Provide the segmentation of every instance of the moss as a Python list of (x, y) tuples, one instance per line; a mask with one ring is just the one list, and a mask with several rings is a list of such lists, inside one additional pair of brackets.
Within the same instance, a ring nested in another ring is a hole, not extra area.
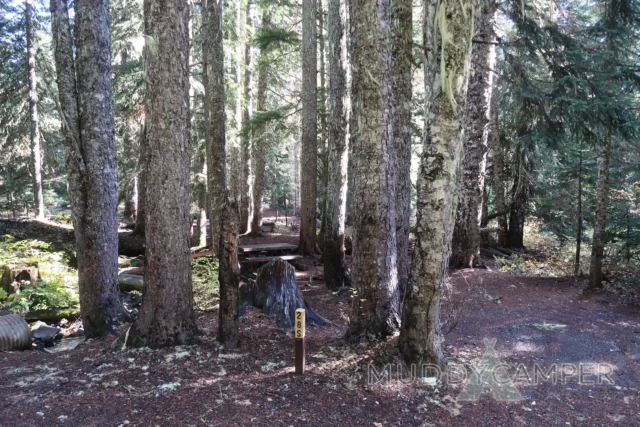
[(195, 309), (199, 311), (211, 311), (217, 306), (219, 299), (218, 264), (218, 259), (214, 256), (203, 256), (197, 258), (192, 261), (192, 281)]
[(6, 235), (0, 238), (0, 265), (18, 265), (37, 266), (42, 278), (35, 287), (25, 287), (19, 294), (5, 295), (0, 296), (0, 306), (22, 314), (32, 311), (63, 309), (73, 309), (78, 306), (78, 295), (77, 272), (67, 265), (68, 259), (65, 252), (53, 250), (48, 243), (33, 239), (17, 240), (11, 236)]

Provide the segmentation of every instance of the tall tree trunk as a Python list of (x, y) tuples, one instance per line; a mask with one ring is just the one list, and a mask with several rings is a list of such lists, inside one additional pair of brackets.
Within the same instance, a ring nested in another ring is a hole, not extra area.
[[(506, 212), (506, 207), (504, 185), (504, 151), (501, 142), (499, 124), (498, 95), (494, 92), (492, 97), (490, 133), (490, 144), (492, 152), (492, 178), (491, 182), (495, 197), (495, 207), (497, 212)], [(498, 235), (499, 246), (508, 247), (508, 226), (506, 214), (502, 214), (497, 219), (499, 228)]]
[(209, 82), (210, 66), (210, 22), (208, 8), (208, 0), (202, 0), (201, 9), (201, 17), (202, 27), (200, 33), (200, 41), (202, 53), (202, 83), (204, 88), (203, 101), (203, 132), (205, 140), (205, 161), (206, 169), (205, 178), (206, 196), (205, 207), (207, 218), (210, 220), (207, 229), (206, 245), (216, 254), (218, 242), (215, 237), (217, 236), (219, 231), (211, 227), (214, 223), (212, 215), (211, 192), (209, 184), (213, 179), (212, 163), (211, 142), (212, 135), (211, 128), (211, 87)]
[(480, 264), (479, 255), (481, 239), (479, 231), (482, 213), (482, 195), (484, 190), (486, 159), (488, 145), (490, 114), (496, 56), (494, 26), (497, 0), (482, 0), (476, 13), (475, 24), (476, 31), (471, 62), (471, 73), (469, 77), (469, 86), (467, 104), (465, 131), (464, 158), (462, 168), (459, 197), (452, 241), (452, 251), (450, 261), (450, 268), (472, 268)]
[(139, 161), (139, 171), (137, 176), (138, 196), (135, 227), (132, 234), (141, 236), (145, 236), (145, 200), (147, 167), (146, 162), (147, 156), (146, 117), (145, 122), (141, 128), (140, 134)]
[(200, 214), (198, 220), (198, 233), (197, 246), (202, 247), (207, 246), (208, 242), (207, 241), (208, 234), (207, 219), (208, 203), (209, 197), (206, 183), (207, 171), (206, 154), (205, 156), (202, 169), (202, 174), (205, 178), (204, 177), (205, 182), (202, 186), (202, 190), (198, 197), (198, 206), (200, 210)]
[(355, 220), (353, 234), (352, 278), (357, 294), (353, 300), (353, 308), (350, 318), (349, 335), (355, 337), (368, 334), (385, 337), (397, 331), (400, 325), (400, 303), (396, 270), (395, 177), (395, 155), (394, 151), (389, 98), (392, 92), (391, 65), (391, 36), (390, 27), (391, 9), (389, 0), (382, 0), (376, 3), (364, 0), (352, 0), (353, 21), (351, 26), (353, 49), (352, 65), (353, 79), (353, 112), (355, 119), (353, 155), (354, 165), (354, 202)]
[(189, 134), (189, 8), (187, 3), (179, 0), (144, 0), (144, 11), (146, 46), (146, 83), (145, 109), (147, 121), (147, 189), (145, 193), (146, 215), (145, 289), (139, 315), (129, 335), (134, 345), (142, 345), (156, 348), (193, 342), (197, 331), (194, 314), (190, 264), (189, 236), (189, 181), (190, 177)]
[(327, 116), (327, 110), (326, 106), (327, 98), (326, 73), (325, 52), (325, 43), (324, 30), (325, 26), (324, 13), (324, 8), (322, 0), (318, 0), (317, 22), (318, 28), (318, 54), (320, 62), (319, 72), (320, 80), (320, 84), (318, 104), (319, 134), (319, 166), (318, 177), (321, 197), (320, 202), (321, 226), (317, 237), (321, 247), (324, 243), (327, 225), (325, 219), (326, 215), (328, 191), (328, 172), (329, 168), (328, 164), (329, 158)]
[(329, 0), (327, 21), (328, 27), (329, 97), (328, 165), (326, 203), (325, 215), (323, 219), (325, 230), (323, 250), (324, 271), (326, 284), (329, 289), (335, 289), (345, 285), (346, 273), (344, 240), (346, 204), (348, 153), (348, 139), (347, 126), (349, 122), (348, 99), (349, 92), (346, 83), (347, 52), (346, 47), (346, 9), (345, 0)]
[(238, 260), (238, 208), (228, 192), (223, 202), (220, 238), (220, 253), (219, 257), (220, 263), (219, 272), (220, 296), (219, 323), (217, 340), (229, 349), (237, 348), (239, 344), (239, 282), (240, 274)]
[(398, 282), (401, 296), (405, 295), (405, 289), (408, 282), (410, 265), (408, 252), (409, 248), (411, 179), (411, 144), (412, 128), (411, 124), (412, 94), (412, 22), (413, 18), (412, 9), (412, 0), (397, 0), (392, 2), (392, 41), (393, 45), (392, 68), (393, 90), (391, 96), (391, 109), (393, 133), (393, 143), (396, 155), (395, 162), (396, 183), (395, 198)]
[(316, 0), (303, 0), (302, 5), (302, 87), (301, 140), (302, 146), (300, 166), (303, 173), (301, 177), (301, 206), (300, 211), (301, 217), (300, 234), (298, 252), (304, 255), (309, 255), (315, 253), (316, 245), (316, 207), (317, 185), (317, 49)]
[(526, 212), (526, 208), (528, 193), (528, 174), (525, 165), (525, 154), (521, 150), (516, 167), (516, 173), (512, 190), (512, 200), (510, 208), (508, 235), (508, 243), (507, 247), (516, 248), (520, 248), (524, 247), (524, 228)]
[[(55, 57), (61, 113), (65, 138), (65, 153), (76, 242), (81, 312), (86, 337), (99, 337), (113, 329), (118, 320), (127, 316), (120, 298), (117, 274), (118, 240), (117, 209), (118, 191), (117, 187), (115, 125), (112, 93), (109, 18), (107, 0), (77, 0), (75, 4), (75, 50), (71, 35), (67, 0), (51, 0), (50, 5), (52, 16), (52, 31), (55, 42)], [(74, 64), (74, 49), (78, 62)]]
[[(398, 344), (401, 355), (408, 364), (420, 364), (425, 363), (442, 364), (443, 358), (441, 343), (440, 305), (446, 283), (451, 241), (455, 219), (457, 174), (463, 146), (463, 120), (466, 98), (466, 82), (471, 53), (471, 40), (473, 36), (473, 8), (470, 1), (448, 2), (441, 0), (426, 0), (424, 25), (425, 73), (425, 104), (426, 117), (423, 156), (418, 177), (417, 238), (414, 260), (403, 312), (403, 322)], [(448, 43), (442, 42), (446, 36)]]
[(38, 96), (37, 87), (36, 64), (37, 44), (34, 27), (33, 8), (33, 0), (25, 0), (25, 15), (27, 47), (27, 76), (29, 91), (29, 106), (31, 126), (30, 125), (31, 172), (33, 184), (34, 202), (35, 215), (37, 219), (44, 219), (45, 212), (44, 207), (42, 183), (42, 158), (40, 142), (39, 120), (38, 113)]
[(224, 68), (223, 37), (220, 11), (222, 7), (217, 0), (209, 0), (207, 4), (209, 21), (208, 32), (209, 46), (208, 50), (209, 68), (208, 80), (210, 117), (209, 126), (207, 175), (207, 185), (209, 193), (210, 209), (210, 227), (212, 234), (212, 250), (217, 254), (219, 253), (222, 207), (224, 203), (226, 183), (226, 162), (225, 143), (226, 139), (225, 124), (226, 120), (225, 113)]
[(603, 276), (602, 267), (606, 234), (606, 225), (609, 194), (609, 172), (611, 156), (611, 133), (605, 137), (598, 161), (598, 174), (596, 212), (594, 227), (590, 265), (589, 280), (587, 286), (587, 290), (594, 290), (602, 287)]
[(245, 112), (248, 112), (248, 102), (249, 56), (248, 45), (246, 36), (248, 24), (248, 3), (245, 10), (242, 0), (236, 1), (236, 33), (238, 38), (238, 42), (236, 48), (236, 85), (237, 89), (235, 111), (236, 130), (240, 140), (239, 145), (241, 147), (242, 165), (242, 181), (240, 215), (240, 225), (239, 229), (240, 233), (245, 233), (249, 230), (253, 212), (252, 187), (253, 183), (251, 149), (250, 137), (248, 132), (243, 132), (243, 126), (246, 116)]
[(583, 163), (582, 140), (580, 144), (579, 155), (578, 186), (577, 203), (577, 213), (576, 248), (575, 254), (574, 269), (574, 276), (578, 277), (580, 273), (580, 258), (581, 254), (582, 232), (583, 223), (582, 204), (582, 173)]
[(129, 189), (127, 193), (124, 208), (123, 217), (127, 220), (136, 220), (138, 199), (138, 191), (137, 176), (134, 176)]
[[(267, 142), (265, 130), (262, 128), (256, 132), (254, 139), (253, 150), (254, 163), (255, 167), (253, 189), (253, 214), (251, 222), (251, 235), (256, 236), (260, 236), (262, 232), (261, 226), (262, 222), (263, 200)], [(256, 107), (258, 111), (266, 111), (268, 72), (268, 66), (266, 56), (266, 52), (262, 51), (259, 63), (258, 79), (256, 99), (257, 103)], [(264, 9), (262, 19), (262, 26), (263, 30), (268, 28), (271, 24), (270, 10)]]

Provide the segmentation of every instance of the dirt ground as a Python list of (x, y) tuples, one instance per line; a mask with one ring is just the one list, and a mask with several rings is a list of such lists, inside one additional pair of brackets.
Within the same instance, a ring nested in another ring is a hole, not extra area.
[[(299, 273), (302, 294), (317, 312), (332, 322), (329, 326), (307, 331), (307, 373), (303, 376), (293, 374), (293, 335), (291, 330), (280, 330), (260, 312), (250, 308), (241, 321), (241, 349), (234, 352), (222, 351), (216, 343), (217, 311), (198, 314), (202, 338), (201, 345), (157, 350), (113, 348), (115, 337), (83, 343), (72, 351), (52, 355), (38, 351), (0, 354), (0, 425), (5, 426), (369, 426), (553, 426), (583, 425), (587, 426), (640, 425), (640, 309), (623, 305), (613, 294), (600, 294), (581, 299), (579, 283), (563, 279), (511, 276), (488, 270), (464, 270), (452, 272), (443, 318), (445, 322), (445, 350), (449, 363), (473, 366), (485, 351), (484, 338), (496, 338), (496, 357), (509, 366), (509, 375), (518, 375), (518, 366), (525, 366), (531, 377), (536, 364), (547, 370), (554, 366), (591, 362), (610, 367), (609, 381), (597, 385), (596, 376), (579, 378), (567, 376), (564, 381), (516, 382), (522, 401), (498, 401), (490, 388), (476, 402), (456, 399), (465, 385), (425, 381), (399, 381), (390, 368), (390, 381), (368, 384), (368, 365), (373, 361), (381, 372), (385, 364), (399, 363), (394, 340), (370, 344), (346, 344), (342, 339), (348, 319), (349, 296), (332, 294), (323, 287), (319, 258), (306, 260), (317, 265), (312, 270)], [(285, 241), (291, 238), (273, 235), (264, 239)]]

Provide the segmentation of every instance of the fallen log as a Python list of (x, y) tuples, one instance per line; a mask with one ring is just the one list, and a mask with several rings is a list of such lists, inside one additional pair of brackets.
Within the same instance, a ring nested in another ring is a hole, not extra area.
[(489, 227), (487, 228), (480, 228), (479, 230), (480, 234), (487, 234), (497, 232), (498, 232), (502, 229), (499, 227)]
[[(75, 264), (75, 240), (73, 228), (52, 222), (29, 219), (14, 220), (0, 219), (0, 235), (10, 235), (20, 239), (37, 239), (47, 242), (53, 250), (65, 252), (69, 257), (72, 263)], [(131, 257), (144, 254), (144, 237), (134, 235), (130, 232), (118, 234), (119, 240), (119, 254)]]
[(511, 256), (495, 249), (486, 247), (482, 247), (479, 252), (484, 256), (489, 257), (508, 258)]
[(32, 311), (27, 313), (23, 316), (25, 320), (30, 321), (36, 321), (55, 322), (59, 321), (63, 319), (75, 319), (80, 317), (80, 313), (79, 309), (51, 309), (49, 310), (42, 310)]
[(268, 318), (273, 318), (279, 328), (290, 328), (294, 326), (296, 309), (301, 308), (306, 309), (306, 323), (310, 326), (324, 326), (329, 322), (316, 313), (303, 298), (295, 279), (295, 268), (287, 262), (282, 260), (274, 260), (259, 269), (256, 281), (245, 285), (241, 291), (244, 306), (251, 305), (262, 310)]
[(487, 222), (491, 220), (499, 217), (504, 216), (509, 212), (505, 210), (505, 211), (494, 212), (494, 213), (487, 215), (485, 219), (483, 220)]
[(129, 292), (134, 291), (143, 292), (144, 288), (144, 276), (140, 275), (122, 273), (119, 275), (118, 282), (119, 287), (120, 291), (125, 292)]

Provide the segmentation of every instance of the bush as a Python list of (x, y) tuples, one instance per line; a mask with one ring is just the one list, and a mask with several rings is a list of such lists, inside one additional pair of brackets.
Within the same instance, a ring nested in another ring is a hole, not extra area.
[(6, 299), (5, 306), (15, 312), (20, 314), (24, 314), (31, 311), (42, 310), (63, 309), (76, 307), (79, 303), (70, 292), (64, 288), (62, 284), (56, 281), (50, 282), (39, 281), (35, 287), (26, 286), (21, 289), (20, 293), (9, 295)]

